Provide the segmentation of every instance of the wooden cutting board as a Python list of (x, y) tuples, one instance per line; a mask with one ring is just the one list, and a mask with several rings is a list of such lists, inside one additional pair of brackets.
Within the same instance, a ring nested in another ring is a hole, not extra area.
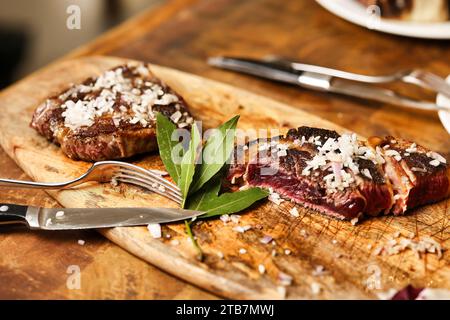
[[(238, 224), (254, 226), (244, 234), (233, 231), (234, 223), (225, 224), (219, 219), (206, 221), (194, 227), (194, 231), (205, 254), (204, 262), (197, 261), (193, 247), (185, 234), (183, 223), (163, 226), (163, 239), (153, 239), (145, 227), (119, 228), (100, 230), (107, 238), (139, 257), (174, 275), (224, 297), (243, 299), (273, 299), (285, 297), (278, 280), (281, 271), (293, 277), (292, 285), (286, 287), (287, 298), (318, 298), (323, 299), (376, 298), (378, 293), (394, 288), (399, 289), (410, 283), (419, 287), (430, 286), (450, 289), (450, 255), (447, 250), (439, 260), (436, 254), (427, 254), (419, 257), (410, 250), (388, 256), (373, 254), (376, 247), (387, 242), (399, 231), (404, 237), (414, 233), (415, 238), (430, 236), (445, 248), (449, 248), (449, 200), (421, 208), (401, 217), (390, 216), (368, 219), (354, 226), (350, 223), (330, 219), (298, 206), (300, 217), (294, 217), (288, 212), (292, 205), (286, 202), (280, 206), (266, 201), (243, 213)], [(70, 83), (80, 81), (126, 61), (122, 59), (106, 57), (89, 57), (56, 63), (14, 85), (0, 94), (0, 144), (25, 172), (36, 181), (63, 181), (82, 174), (90, 165), (86, 163), (67, 159), (56, 146), (48, 142), (28, 126), (35, 107), (49, 95), (58, 92)], [(342, 132), (346, 130), (329, 122), (284, 104), (230, 86), (164, 67), (154, 66), (152, 71), (185, 98), (195, 118), (203, 121), (204, 127), (214, 127), (237, 114), (241, 115), (239, 128), (286, 128), (307, 125), (335, 129)], [(65, 207), (100, 207), (175, 206), (171, 202), (159, 196), (126, 185), (114, 186), (103, 184), (62, 191), (48, 192)], [(147, 168), (164, 169), (157, 154), (135, 158), (133, 162)], [(265, 235), (271, 235), (277, 244), (263, 244), (258, 240)], [(264, 265), (266, 272), (262, 275), (258, 270), (258, 265)], [(321, 287), (319, 294), (310, 287)], [(322, 265), (325, 271), (317, 274)], [(247, 253), (238, 253), (242, 247)]]

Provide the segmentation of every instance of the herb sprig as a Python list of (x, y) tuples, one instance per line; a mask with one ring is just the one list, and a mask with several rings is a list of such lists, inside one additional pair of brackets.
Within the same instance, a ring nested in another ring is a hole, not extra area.
[[(168, 173), (182, 191), (183, 199), (181, 207), (206, 212), (200, 218), (209, 218), (220, 215), (239, 212), (247, 208), (257, 201), (267, 197), (269, 193), (265, 190), (258, 188), (251, 188), (235, 192), (220, 193), (221, 185), (225, 172), (224, 168), (233, 151), (235, 132), (239, 116), (234, 117), (214, 130), (213, 129), (204, 146), (196, 123), (192, 125), (190, 141), (186, 151), (176, 138), (176, 127), (170, 120), (160, 113), (157, 114), (157, 140), (161, 158)], [(186, 230), (193, 243), (199, 251), (201, 257), (201, 251), (197, 244), (192, 232), (190, 222), (186, 222)], [(174, 158), (182, 159), (180, 164)]]

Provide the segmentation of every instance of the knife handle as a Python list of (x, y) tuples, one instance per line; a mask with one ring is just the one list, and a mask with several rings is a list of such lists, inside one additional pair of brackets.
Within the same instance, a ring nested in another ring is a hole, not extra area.
[(0, 203), (0, 225), (3, 224), (28, 224), (26, 219), (26, 215), (28, 208), (28, 206), (24, 206), (12, 204), (6, 204)]

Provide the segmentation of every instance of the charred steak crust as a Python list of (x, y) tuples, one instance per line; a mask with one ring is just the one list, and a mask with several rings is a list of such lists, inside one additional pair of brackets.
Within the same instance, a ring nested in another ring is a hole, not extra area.
[[(234, 161), (230, 167), (227, 180), (230, 186), (239, 186), (246, 185), (263, 187), (269, 190), (304, 206), (340, 219), (354, 219), (364, 214), (373, 215), (392, 213), (398, 214), (419, 205), (440, 200), (449, 194), (449, 170), (445, 159), (439, 155), (409, 142), (400, 140), (396, 141), (392, 137), (376, 138), (376, 143), (358, 140), (355, 135), (339, 135), (336, 131), (307, 127), (289, 130), (286, 136), (277, 137), (274, 141), (260, 140), (249, 142), (245, 147), (237, 146), (235, 150)], [(391, 157), (397, 154), (391, 150), (399, 149), (405, 160)], [(407, 178), (410, 185), (409, 189), (400, 184)], [(273, 169), (272, 173), (262, 174)], [(246, 149), (248, 154), (241, 155)], [(414, 176), (410, 172), (418, 172)], [(261, 151), (267, 151), (262, 156)]]
[(62, 151), (71, 159), (90, 161), (125, 158), (138, 154), (153, 151), (157, 149), (155, 118), (156, 113), (160, 112), (169, 118), (180, 128), (189, 127), (193, 120), (189, 113), (185, 101), (169, 87), (151, 73), (148, 65), (139, 63), (132, 63), (127, 65), (119, 66), (107, 71), (98, 77), (90, 77), (80, 84), (73, 85), (59, 94), (49, 98), (35, 110), (30, 126), (49, 140), (61, 146)]

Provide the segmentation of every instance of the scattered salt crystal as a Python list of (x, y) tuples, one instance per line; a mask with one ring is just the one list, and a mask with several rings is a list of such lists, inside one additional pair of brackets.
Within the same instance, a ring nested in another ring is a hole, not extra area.
[(177, 111), (171, 115), (170, 118), (174, 123), (178, 123), (178, 122), (182, 116), (182, 113), (179, 111)]
[(153, 238), (161, 238), (162, 232), (161, 233), (161, 228), (160, 224), (149, 224), (147, 227), (150, 233)]
[(436, 167), (440, 165), (440, 164), (439, 160), (433, 159), (435, 160), (430, 161), (429, 164)]
[(220, 250), (218, 253), (217, 251), (217, 256), (221, 259), (225, 258), (224, 257), (224, 255)]
[(290, 255), (291, 254), (291, 250), (287, 249), (284, 250), (285, 255)]
[(239, 253), (242, 254), (246, 254), (247, 252), (247, 250), (243, 248), (241, 248), (240, 250), (239, 248)]
[(275, 249), (274, 248), (271, 252), (271, 256), (274, 257), (278, 254), (277, 253)]
[(356, 225), (357, 224), (359, 219), (357, 217), (352, 219), (350, 220), (352, 221), (350, 221), (352, 225)]
[(309, 236), (308, 235), (306, 231), (307, 230), (302, 229), (301, 231), (300, 229), (300, 235), (305, 238)]
[(258, 270), (260, 274), (264, 274), (266, 270), (264, 265), (263, 264), (259, 264), (258, 266)]
[(297, 217), (299, 217), (299, 213), (297, 208), (295, 207), (294, 207), (290, 209), (289, 212), (292, 216)]
[(248, 225), (244, 226), (237, 226), (233, 228), (233, 231), (240, 232), (238, 233), (243, 233), (251, 229), (252, 227)]
[(269, 195), (268, 200), (276, 204), (276, 205), (280, 205), (284, 200), (285, 199), (282, 199), (278, 193), (272, 191)]
[(331, 244), (336, 244), (339, 242), (335, 239), (334, 238), (331, 242), (333, 243)]
[(224, 223), (226, 223), (230, 221), (230, 216), (228, 214), (224, 214), (220, 216), (220, 220)]
[(230, 218), (232, 222), (237, 224), (237, 222), (238, 224), (241, 217), (240, 215), (232, 214), (230, 217)]
[(174, 239), (170, 241), (171, 245), (176, 246), (178, 246), (180, 244), (179, 240), (175, 239)]
[(80, 239), (79, 241), (78, 239), (78, 244), (82, 246), (85, 245), (85, 241)]
[(266, 244), (270, 243), (272, 241), (272, 237), (268, 235), (264, 235), (260, 240), (261, 243)]
[(311, 283), (311, 291), (313, 295), (318, 295), (321, 291), (322, 289), (320, 284), (316, 282), (312, 282), (314, 283)]
[(286, 287), (282, 286), (278, 286), (277, 289), (277, 291), (280, 295), (282, 299), (285, 299), (286, 297), (287, 291)]
[(371, 174), (369, 170), (366, 168), (361, 171), (363, 174), (365, 176), (370, 179), (373, 179)]
[(417, 147), (416, 143), (412, 143), (405, 151), (408, 153), (413, 153), (417, 152)]
[(427, 156), (444, 164), (446, 164), (447, 161), (446, 160), (443, 156), (438, 153), (431, 151), (427, 153)]
[(9, 209), (10, 208), (6, 205), (2, 205), (1, 207), (0, 205), (0, 212), (7, 212)]
[(112, 177), (110, 182), (111, 186), (116, 187), (118, 185), (118, 181), (116, 177)]
[(317, 265), (315, 268), (315, 269), (312, 274), (314, 275), (312, 276), (320, 276), (326, 273), (325, 272), (324, 266), (320, 265)]
[(167, 171), (152, 169), (153, 170), (149, 170), (153, 173), (161, 176), (166, 176), (170, 174)]
[(280, 272), (278, 276), (278, 280), (280, 285), (285, 286), (290, 286), (292, 284), (293, 278), (293, 277), (283, 272)]

